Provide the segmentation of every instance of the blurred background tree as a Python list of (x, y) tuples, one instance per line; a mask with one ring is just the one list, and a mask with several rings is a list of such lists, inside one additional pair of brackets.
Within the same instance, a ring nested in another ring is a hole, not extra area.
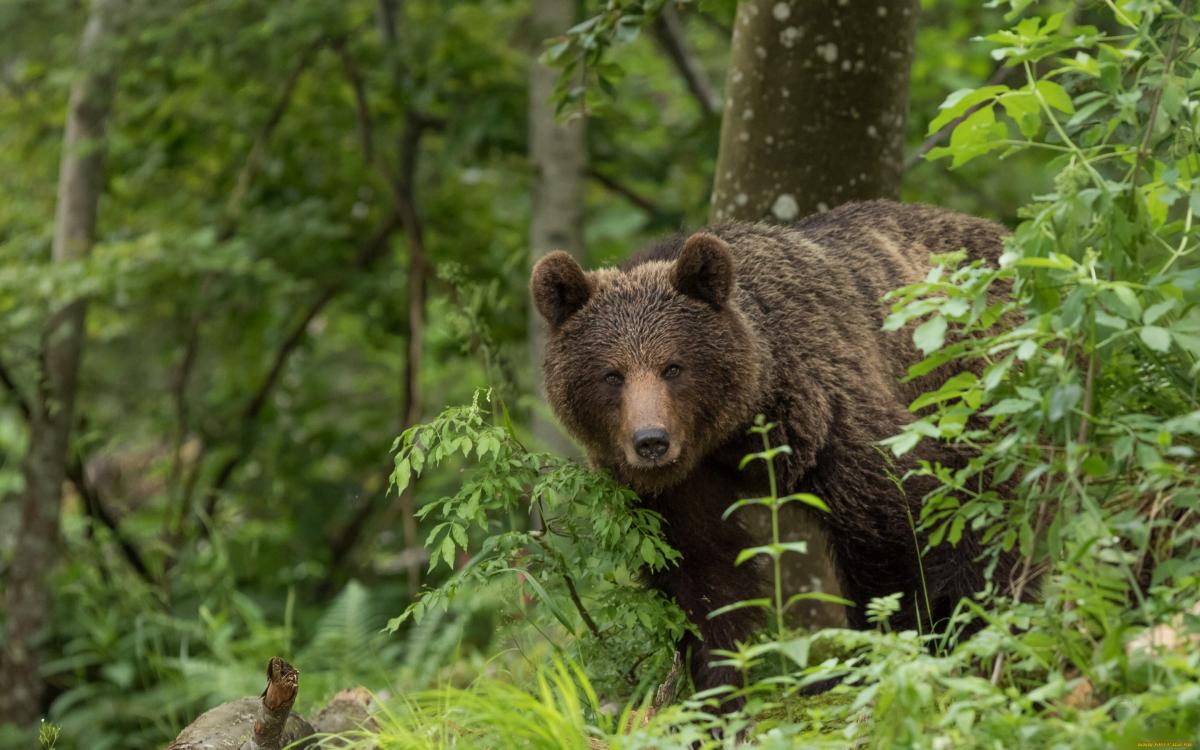
[[(41, 665), (5, 674), (35, 699), (5, 701), (0, 746), (30, 747), (24, 728), (44, 713), (65, 726), (63, 747), (153, 747), (210, 704), (262, 689), (254, 665), (272, 653), (294, 654), (307, 679), (300, 706), (320, 703), (335, 688), (357, 683), (407, 689), (484, 668), (482, 655), (522, 644), (500, 602), (483, 596), (386, 640), (376, 632), (421, 586), (427, 559), (414, 508), (456, 486), (454, 469), (433, 474), (397, 498), (386, 493), (392, 439), (402, 429), (490, 383), (530, 441), (552, 439), (537, 391), (525, 286), (530, 262), (551, 247), (566, 247), (596, 265), (618, 261), (653, 237), (707, 221), (718, 158), (735, 158), (722, 141), (722, 100), (737, 100), (728, 62), (758, 53), (730, 44), (736, 8), (727, 2), (620, 4), (612, 46), (593, 67), (557, 75), (535, 61), (571, 53), (566, 26), (612, 8), (608, 3), (397, 0), (324, 0), (295, 4), (256, 0), (9, 1), (0, 6), (0, 455), (0, 579), (3, 583), (6, 665), (37, 653)], [(996, 12), (962, 0), (883, 4), (916, 17), (906, 124), (892, 101), (886, 170), (878, 190), (1011, 222), (1020, 203), (1046, 180), (1038, 155), (1019, 154), (1003, 174), (976, 162), (954, 172), (918, 157), (935, 144), (924, 135), (946, 93), (997, 74), (985, 48), (965, 41), (994, 25)], [(59, 167), (105, 155), (92, 253), (58, 253)], [(63, 340), (47, 332), (81, 299), (88, 303), (73, 409), (48, 363)], [(67, 125), (81, 116), (68, 99), (107, 75), (118, 71), (105, 139)], [(58, 475), (32, 476), (21, 468), (43, 449), (43, 412), (59, 420)], [(92, 57), (96, 20), (124, 15), (99, 63)], [(827, 46), (804, 48), (840, 73), (850, 57), (839, 38), (836, 61)], [(793, 91), (838, 107), (800, 68)], [(816, 206), (798, 187), (795, 218)], [(744, 3), (764, 13), (799, 3)], [(888, 22), (890, 33), (912, 35), (911, 26)]]

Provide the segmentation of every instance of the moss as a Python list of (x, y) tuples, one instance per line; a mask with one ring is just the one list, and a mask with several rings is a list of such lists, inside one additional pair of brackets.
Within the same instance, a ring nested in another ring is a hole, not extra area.
[(758, 714), (754, 735), (760, 736), (781, 725), (793, 725), (788, 735), (801, 739), (838, 738), (844, 740), (842, 732), (847, 723), (846, 710), (853, 701), (856, 693), (843, 687), (819, 694), (792, 696)]

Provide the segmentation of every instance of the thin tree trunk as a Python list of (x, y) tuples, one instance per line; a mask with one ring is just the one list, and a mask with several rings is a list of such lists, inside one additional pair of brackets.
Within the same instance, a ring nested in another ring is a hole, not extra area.
[[(565, 250), (583, 263), (585, 259), (583, 228), (587, 171), (587, 155), (585, 122), (582, 115), (574, 114), (568, 121), (560, 121), (550, 100), (559, 72), (537, 61), (547, 38), (563, 33), (575, 23), (576, 3), (572, 0), (534, 0), (532, 4), (531, 31), (533, 46), (529, 76), (528, 149), (532, 172), (532, 202), (530, 232), (531, 266), (544, 254), (553, 250)], [(544, 322), (531, 304), (528, 322), (530, 362), (540, 398), (536, 402), (539, 406), (546, 403), (541, 375), (545, 335)], [(562, 451), (568, 449), (569, 443), (546, 410), (535, 410), (532, 422), (534, 436), (539, 442), (553, 450)]]
[(854, 200), (897, 196), (900, 187), (909, 77), (918, 7), (916, 0), (744, 0), (737, 9), (726, 89), (726, 106), (710, 216), (715, 221), (732, 219), (790, 221)]
[[(726, 103), (709, 220), (765, 220), (787, 223), (851, 200), (898, 196), (902, 167), (908, 84), (918, 7), (917, 0), (744, 0), (739, 4), (734, 27), (725, 96)], [(790, 513), (791, 539), (808, 541), (808, 555), (793, 557), (784, 572), (784, 585), (790, 592), (818, 590), (836, 594), (839, 589), (822, 531), (815, 520), (803, 513)], [(844, 623), (840, 607), (813, 602), (795, 611), (798, 622), (814, 628)]]
[[(423, 228), (416, 195), (417, 170), (421, 136), (430, 122), (414, 109), (405, 114), (404, 128), (398, 139), (398, 174), (392, 176), (393, 200), (403, 226), (408, 254), (408, 323), (406, 337), (406, 356), (402, 387), (402, 430), (417, 423), (422, 413), (421, 374), (429, 264), (427, 259)], [(385, 46), (389, 54), (396, 90), (401, 91), (404, 85), (401, 53), (403, 41), (400, 33), (405, 19), (405, 6), (398, 0), (379, 0), (379, 22)], [(384, 525), (389, 526), (396, 513), (400, 515), (405, 551), (417, 548), (418, 527), (415, 512), (415, 483), (411, 483), (397, 498), (397, 504), (385, 516)], [(410, 596), (416, 596), (421, 580), (421, 563), (414, 556), (406, 566), (406, 575)]]
[[(31, 409), (29, 447), (23, 467), (25, 485), (14, 557), (5, 588), (6, 638), (0, 664), (5, 686), (0, 690), (0, 724), (12, 722), (26, 727), (36, 721), (42, 710), (43, 685), (36, 640), (50, 619), (50, 577), (58, 552), (62, 486), (67, 474), (68, 451), (79, 367), (84, 341), (85, 301), (74, 300), (52, 315), (44, 335), (40, 386)], [(89, 254), (94, 241), (98, 200), (102, 191), (105, 128), (114, 93), (114, 43), (118, 20), (124, 9), (124, 0), (94, 0), (80, 46), (80, 75), (71, 88), (59, 176), (52, 254), (53, 263), (68, 263)]]

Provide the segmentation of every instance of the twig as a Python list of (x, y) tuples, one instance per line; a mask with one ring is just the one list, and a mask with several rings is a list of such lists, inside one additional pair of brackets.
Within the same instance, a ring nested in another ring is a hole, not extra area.
[(564, 572), (562, 575), (567, 586), (570, 597), (585, 624), (591, 633), (599, 639), (603, 638), (602, 634), (597, 625), (585, 608), (577, 590), (576, 585), (572, 577), (568, 574)]
[(668, 214), (651, 200), (614, 178), (599, 171), (592, 167), (588, 167), (588, 176), (607, 189), (629, 201), (633, 205), (657, 217), (664, 217)]
[(670, 59), (704, 113), (711, 117), (719, 116), (722, 108), (721, 100), (703, 68), (687, 48), (683, 26), (677, 12), (673, 6), (669, 4), (664, 7), (654, 23), (654, 32), (657, 40)]
[[(1024, 557), (1021, 572), (1013, 589), (1013, 602), (1019, 602), (1026, 584), (1030, 577), (1030, 570), (1034, 554), (1031, 550), (1029, 555)], [(1035, 540), (1041, 537), (1044, 529), (1046, 510), (1048, 503), (1043, 500), (1039, 505), (1038, 513), (1033, 536)], [(1004, 661), (1005, 654), (1001, 652), (996, 656), (990, 680), (993, 685), (998, 684)]]
[[(1135, 182), (1149, 153), (1149, 147), (1165, 87), (1165, 83), (1155, 89), (1148, 113), (1146, 129), (1139, 147), (1135, 163), (1131, 175)], [(1174, 64), (1183, 22), (1187, 15), (1187, 8), (1188, 2), (1185, 0), (1180, 7), (1180, 17), (1175, 24), (1169, 48), (1164, 60), (1162, 78), (1164, 83), (1171, 74)]]
[(1090, 416), (1094, 398), (1094, 385), (1098, 360), (1098, 352), (1093, 351), (1088, 358), (1083, 397), (1081, 408), (1081, 421), (1076, 442), (1081, 445), (1086, 444), (1089, 436)]

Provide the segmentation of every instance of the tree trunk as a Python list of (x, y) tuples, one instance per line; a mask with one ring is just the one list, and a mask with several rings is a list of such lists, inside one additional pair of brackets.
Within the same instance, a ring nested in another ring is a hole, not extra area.
[[(65, 478), (79, 364), (82, 353), (86, 307), (83, 300), (75, 300), (53, 314), (44, 333), (40, 386), (31, 406), (29, 444), (23, 467), (25, 485), (19, 530), (4, 597), (4, 610), (7, 616), (5, 650), (0, 656), (0, 675), (4, 675), (4, 688), (0, 690), (0, 724), (12, 722), (25, 727), (34, 723), (42, 711), (43, 688), (36, 640), (50, 619), (50, 575), (57, 556), (62, 485)], [(53, 263), (70, 262), (89, 254), (94, 240), (98, 200), (102, 190), (105, 127), (114, 92), (113, 43), (125, 0), (94, 0), (80, 46), (80, 74), (72, 87), (68, 107), (59, 179), (52, 251)]]
[[(536, 61), (545, 39), (563, 33), (575, 23), (575, 0), (534, 0), (531, 21), (533, 46), (529, 77), (528, 148), (532, 172), (532, 200), (530, 234), (531, 266), (545, 253), (554, 250), (566, 250), (583, 264), (585, 260), (583, 233), (584, 195), (587, 172), (587, 158), (585, 122), (581, 115), (573, 114), (569, 121), (559, 122), (551, 98), (559, 72)], [(534, 307), (530, 305), (528, 328), (531, 365), (539, 395), (532, 422), (534, 437), (551, 450), (564, 451), (570, 445), (545, 408), (545, 394), (541, 374), (545, 333), (544, 324)]]
[[(408, 316), (406, 339), (406, 355), (402, 387), (402, 430), (417, 424), (422, 413), (422, 369), (427, 289), (428, 264), (423, 226), (416, 195), (417, 168), (421, 137), (427, 124), (420, 113), (410, 108), (405, 112), (403, 128), (397, 139), (398, 150), (398, 173), (392, 176), (393, 202), (404, 230), (409, 261), (407, 278)], [(379, 21), (385, 46), (391, 63), (396, 91), (403, 91), (405, 74), (402, 61), (403, 40), (401, 34), (405, 20), (405, 6), (398, 0), (379, 0)], [(398, 495), (393, 512), (387, 515), (388, 527), (394, 512), (400, 516), (406, 553), (419, 547), (417, 520), (415, 514), (415, 482)], [(406, 573), (410, 596), (416, 597), (421, 581), (421, 562), (414, 556), (409, 556)]]
[[(916, 0), (744, 0), (739, 4), (734, 27), (725, 96), (726, 105), (710, 211), (711, 222), (735, 220), (789, 222), (852, 200), (897, 196), (901, 180), (909, 72), (912, 58), (918, 4)], [(818, 590), (835, 594), (839, 591), (821, 528), (808, 514), (788, 510), (791, 539), (808, 541), (808, 555), (794, 557), (785, 568), (784, 585), (791, 592)], [(810, 602), (796, 611), (797, 622), (812, 628), (844, 623), (840, 607)]]
[(918, 7), (916, 0), (744, 0), (738, 8), (732, 39), (731, 60), (726, 87), (726, 105), (711, 208), (713, 221), (771, 219), (785, 223), (852, 200), (897, 196), (900, 187), (909, 77)]

